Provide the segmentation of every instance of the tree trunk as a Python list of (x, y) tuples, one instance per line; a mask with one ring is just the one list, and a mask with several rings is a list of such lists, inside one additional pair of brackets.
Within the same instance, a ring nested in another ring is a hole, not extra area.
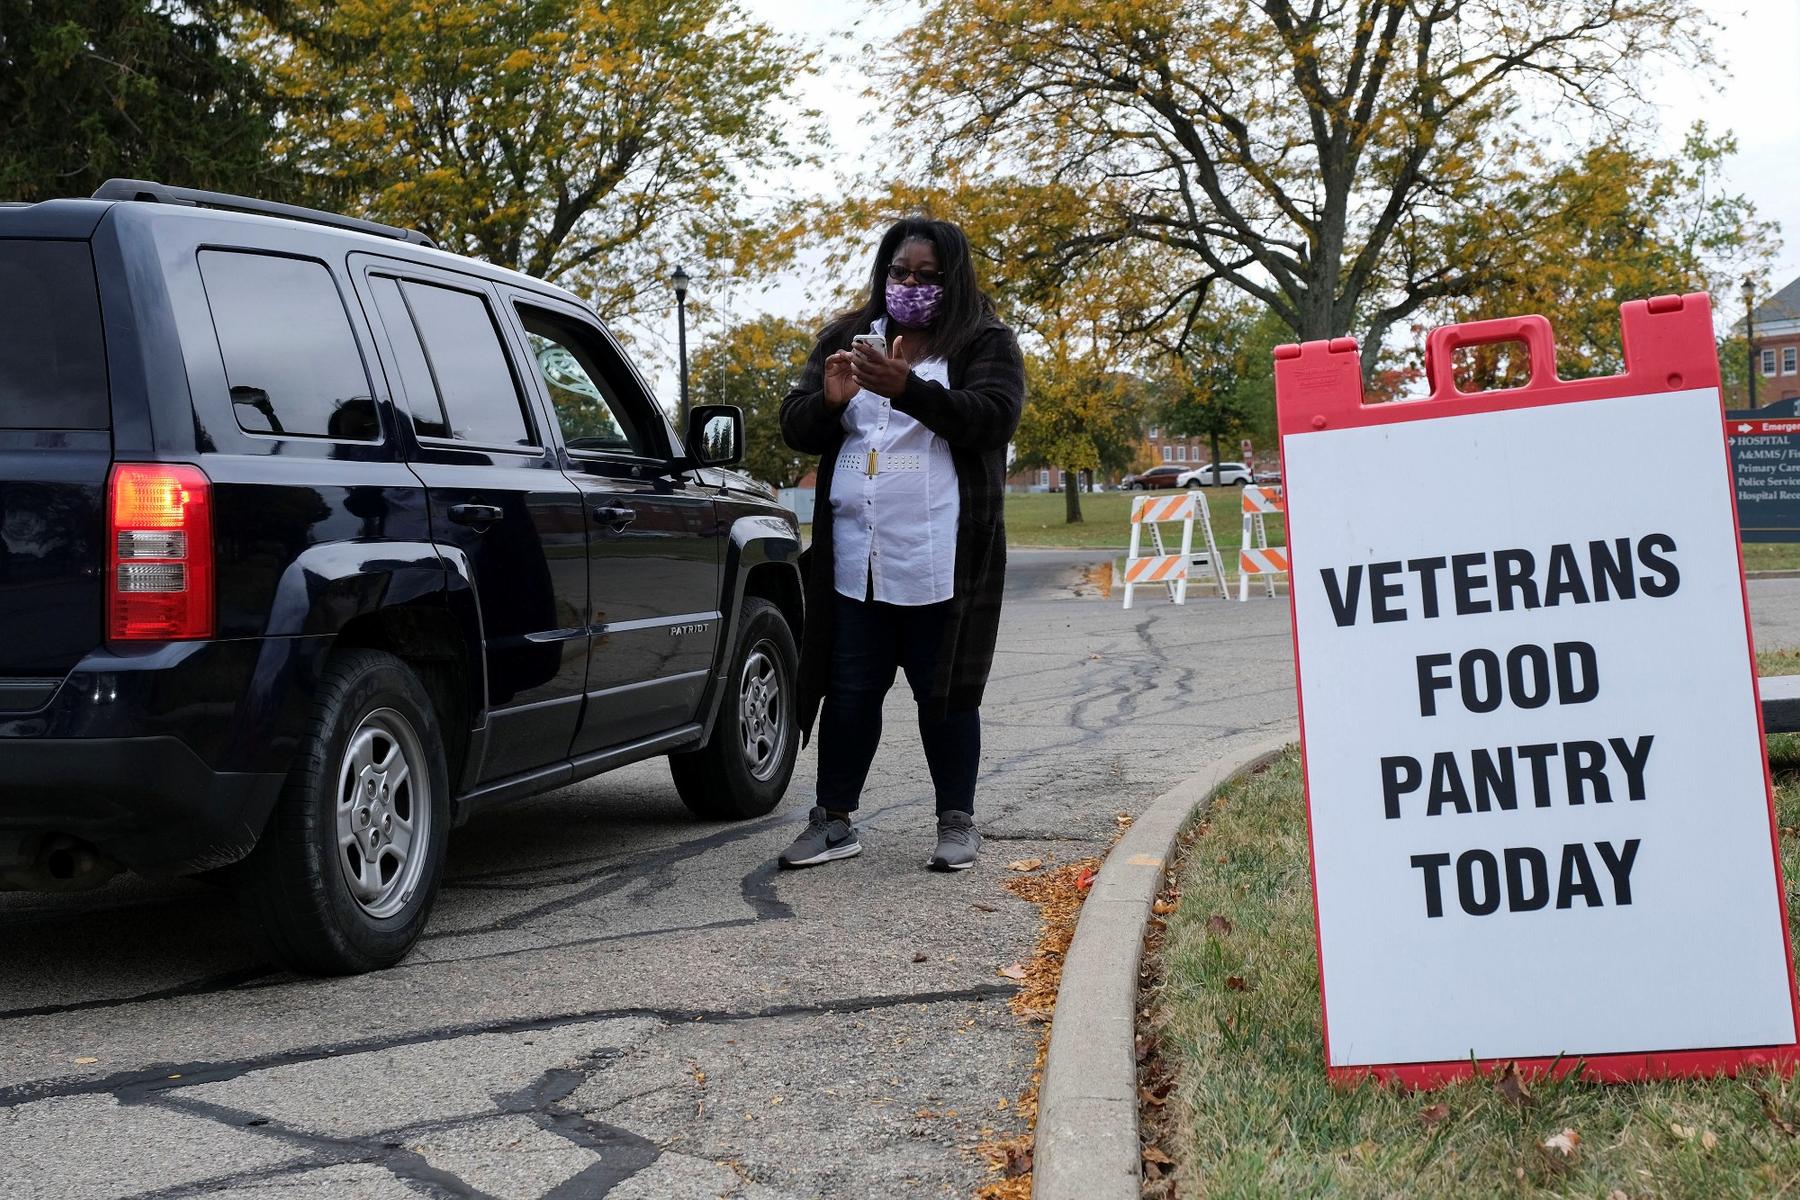
[(1065, 498), (1065, 518), (1067, 524), (1083, 523), (1079, 493), (1079, 472), (1066, 468), (1063, 472), (1063, 490)]
[(1222, 483), (1222, 470), (1220, 462), (1220, 437), (1218, 432), (1215, 430), (1210, 433), (1210, 444), (1213, 480), (1215, 487)]

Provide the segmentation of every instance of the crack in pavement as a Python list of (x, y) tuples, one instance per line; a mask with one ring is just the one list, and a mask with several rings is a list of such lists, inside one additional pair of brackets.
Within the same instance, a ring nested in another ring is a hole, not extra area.
[(653, 1164), (662, 1154), (662, 1148), (651, 1140), (617, 1126), (595, 1121), (579, 1111), (559, 1105), (588, 1081), (594, 1072), (618, 1056), (616, 1051), (606, 1050), (588, 1058), (578, 1068), (553, 1068), (543, 1073), (533, 1084), (500, 1102), (502, 1112), (527, 1115), (541, 1128), (594, 1153), (600, 1159), (550, 1191), (544, 1200), (584, 1200), (607, 1195), (615, 1186)]
[[(791, 823), (792, 817), (772, 816), (738, 825), (708, 836), (666, 847), (668, 854), (645, 860), (641, 850), (633, 857), (638, 861), (622, 863), (610, 862), (573, 878), (569, 882), (599, 881), (573, 894), (532, 906), (477, 927), (426, 933), (420, 944), (516, 930), (539, 917), (553, 915), (620, 891), (633, 884), (665, 875), (675, 866), (715, 848), (737, 842), (777, 825)], [(659, 891), (669, 884), (657, 884), (652, 891)], [(528, 867), (519, 874), (530, 874)]]
[[(794, 910), (776, 895), (776, 864), (771, 860), (752, 869), (739, 883), (744, 902), (753, 910), (753, 916), (689, 925), (670, 926), (534, 944), (478, 954), (431, 956), (428, 943), (444, 940), (448, 935), (428, 936), (422, 940), (423, 951), (388, 970), (397, 973), (450, 964), (496, 960), (549, 951), (582, 948), (672, 934), (706, 932), (741, 927), (762, 921), (794, 918)], [(128, 997), (107, 998), (0, 1011), (0, 1021), (120, 1007), (234, 991), (256, 991), (293, 984), (294, 978), (271, 965), (256, 965)]]
[(792, 907), (778, 898), (776, 884), (778, 876), (776, 860), (769, 860), (745, 875), (741, 881), (740, 888), (743, 899), (756, 913), (755, 921), (789, 919), (795, 915)]
[(118, 1072), (98, 1078), (42, 1080), (0, 1088), (0, 1111), (51, 1099), (112, 1093), (122, 1106), (149, 1102), (168, 1092), (236, 1078), (265, 1069), (394, 1048), (446, 1041), (469, 1036), (547, 1030), (571, 1025), (621, 1019), (652, 1019), (668, 1024), (693, 1022), (738, 1023), (794, 1016), (872, 1012), (912, 1004), (981, 1003), (1017, 992), (1013, 985), (982, 984), (963, 989), (850, 997), (807, 1004), (776, 1005), (756, 1010), (687, 1010), (639, 1006), (578, 1011), (532, 1017), (510, 1017), (431, 1028), (404, 1034), (350, 1040), (233, 1060), (156, 1064), (134, 1071)]
[(203, 996), (241, 988), (244, 984), (282, 973), (272, 966), (260, 965), (254, 967), (242, 968), (128, 997), (101, 998), (0, 1011), (0, 1021), (127, 1006), (170, 999)]
[(214, 1122), (237, 1131), (275, 1139), (311, 1151), (312, 1156), (224, 1180), (201, 1180), (160, 1191), (140, 1194), (136, 1200), (172, 1200), (207, 1193), (236, 1183), (282, 1178), (332, 1166), (362, 1164), (380, 1166), (425, 1195), (462, 1200), (494, 1200), (449, 1171), (431, 1165), (420, 1153), (406, 1148), (404, 1138), (418, 1134), (452, 1129), (494, 1119), (495, 1113), (485, 1113), (374, 1132), (361, 1137), (340, 1137), (303, 1129), (247, 1111), (188, 1096), (154, 1097), (150, 1102), (168, 1110)]
[[(752, 869), (740, 882), (740, 894), (754, 915), (691, 925), (670, 926), (529, 945), (465, 956), (452, 955), (432, 956), (429, 949), (388, 970), (403, 971), (447, 964), (495, 960), (555, 950), (581, 948), (671, 934), (707, 932), (753, 925), (761, 921), (790, 919), (796, 916), (791, 906), (779, 899), (776, 889), (778, 874), (775, 862), (771, 860)], [(672, 881), (657, 886), (674, 886)]]
[(500, 950), (467, 955), (448, 955), (433, 957), (417, 952), (405, 962), (386, 969), (391, 973), (448, 965), (499, 960), (559, 950), (576, 949), (661, 936), (710, 932), (754, 925), (764, 917), (750, 916), (689, 925), (668, 926), (581, 938), (537, 943)]
[(187, 1115), (290, 1144), (309, 1152), (308, 1156), (251, 1172), (215, 1177), (141, 1195), (137, 1200), (177, 1200), (247, 1183), (297, 1176), (336, 1165), (377, 1165), (426, 1195), (471, 1200), (493, 1200), (487, 1193), (445, 1168), (435, 1166), (405, 1143), (420, 1136), (466, 1128), (509, 1116), (524, 1116), (542, 1129), (595, 1154), (600, 1159), (547, 1192), (545, 1200), (573, 1200), (600, 1197), (660, 1158), (663, 1149), (649, 1138), (593, 1119), (562, 1103), (621, 1053), (612, 1046), (585, 1057), (574, 1067), (551, 1067), (524, 1089), (496, 1097), (494, 1110), (375, 1130), (362, 1136), (343, 1136), (320, 1133), (249, 1111), (190, 1096), (166, 1095), (150, 1098), (149, 1103)]

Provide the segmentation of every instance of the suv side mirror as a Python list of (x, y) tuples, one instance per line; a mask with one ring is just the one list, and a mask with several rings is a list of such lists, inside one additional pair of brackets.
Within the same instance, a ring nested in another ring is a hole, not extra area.
[(700, 467), (721, 467), (734, 465), (742, 461), (744, 450), (744, 425), (742, 409), (731, 405), (699, 405), (691, 408), (685, 440), (685, 450), (690, 460)]

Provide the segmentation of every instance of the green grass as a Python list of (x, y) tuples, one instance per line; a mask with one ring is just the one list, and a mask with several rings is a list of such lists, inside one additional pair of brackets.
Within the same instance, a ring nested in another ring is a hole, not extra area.
[(1800, 543), (1744, 543), (1742, 547), (1745, 571), (1800, 569)]
[[(1083, 522), (1072, 526), (1065, 522), (1065, 498), (1059, 493), (1017, 493), (1006, 496), (1006, 517), (1009, 545), (1017, 547), (1055, 547), (1078, 548), (1122, 547), (1128, 544), (1131, 500), (1142, 493), (1107, 492), (1081, 495)], [(1240, 487), (1198, 489), (1209, 504), (1215, 537), (1223, 548), (1235, 549), (1240, 543), (1241, 529)], [(1800, 543), (1746, 543), (1742, 546), (1745, 570), (1751, 571), (1800, 569)], [(1281, 516), (1266, 518), (1270, 544), (1285, 544), (1285, 526)], [(1178, 537), (1178, 526), (1167, 531)], [(1167, 491), (1154, 494), (1173, 495)]]
[[(1081, 493), (1082, 524), (1068, 525), (1065, 520), (1065, 498), (1062, 494), (1042, 493), (1009, 494), (1004, 503), (1009, 546), (1019, 547), (1124, 547), (1129, 545), (1131, 504), (1140, 492)], [(1235, 551), (1241, 540), (1241, 487), (1212, 488), (1195, 489), (1208, 502), (1214, 535), (1221, 548)], [(1285, 544), (1284, 520), (1278, 516), (1265, 517), (1269, 542), (1273, 545)], [(1179, 545), (1179, 525), (1164, 526), (1164, 536), (1171, 549)], [(1203, 535), (1195, 529), (1195, 546), (1204, 546)], [(1171, 496), (1176, 492), (1164, 491), (1154, 495)]]
[[(1021, 548), (1123, 548), (1129, 544), (1132, 499), (1143, 494), (1134, 492), (1082, 493), (1081, 497), (1082, 523), (1071, 525), (1065, 521), (1065, 497), (1058, 493), (1015, 493), (1005, 496), (1005, 515), (1009, 546)], [(1215, 538), (1227, 555), (1228, 567), (1235, 567), (1235, 552), (1241, 540), (1241, 487), (1196, 489), (1208, 503)], [(1800, 569), (1800, 543), (1747, 543), (1743, 545), (1744, 566), (1747, 571)], [(1265, 518), (1270, 545), (1285, 545), (1285, 520), (1278, 515)], [(1165, 527), (1165, 540), (1178, 545), (1179, 525)], [(1203, 545), (1203, 538), (1196, 529), (1196, 545)], [(1168, 496), (1177, 493), (1165, 490), (1154, 494)], [(802, 529), (810, 540), (810, 526)]]
[[(1491, 1078), (1418, 1093), (1368, 1083), (1341, 1088), (1328, 1084), (1324, 1070), (1303, 799), (1298, 757), (1292, 750), (1268, 770), (1239, 783), (1213, 809), (1206, 832), (1192, 842), (1182, 879), (1183, 901), (1168, 925), (1159, 998), (1163, 1058), (1177, 1076), (1160, 1145), (1177, 1163), (1172, 1196), (1441, 1196), (1724, 1197), (1800, 1192), (1800, 1141), (1764, 1113), (1765, 1095), (1790, 1128), (1800, 1124), (1800, 1084), (1767, 1077), (1625, 1085), (1531, 1081), (1531, 1102), (1521, 1109), (1502, 1095)], [(1800, 822), (1800, 738), (1775, 736), (1768, 746), (1777, 777), (1784, 869), (1789, 883), (1800, 876), (1793, 826)], [(1567, 1127), (1581, 1134), (1577, 1153), (1566, 1159), (1541, 1144)], [(1228, 934), (1209, 933), (1207, 920), (1216, 913), (1231, 922)], [(1429, 1122), (1420, 1113), (1441, 1102), (1448, 1114)], [(1800, 909), (1790, 898), (1790, 924)]]
[(1756, 654), (1758, 676), (1772, 676), (1800, 674), (1800, 649), (1763, 650)]

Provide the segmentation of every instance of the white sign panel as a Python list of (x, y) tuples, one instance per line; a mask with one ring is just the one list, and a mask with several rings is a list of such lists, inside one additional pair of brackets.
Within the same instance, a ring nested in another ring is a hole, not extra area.
[(1607, 1054), (1793, 1044), (1793, 1005), (1717, 392), (1705, 388), (1287, 435), (1283, 452), (1293, 541), (1293, 585), (1329, 1058), (1331, 1066)]

